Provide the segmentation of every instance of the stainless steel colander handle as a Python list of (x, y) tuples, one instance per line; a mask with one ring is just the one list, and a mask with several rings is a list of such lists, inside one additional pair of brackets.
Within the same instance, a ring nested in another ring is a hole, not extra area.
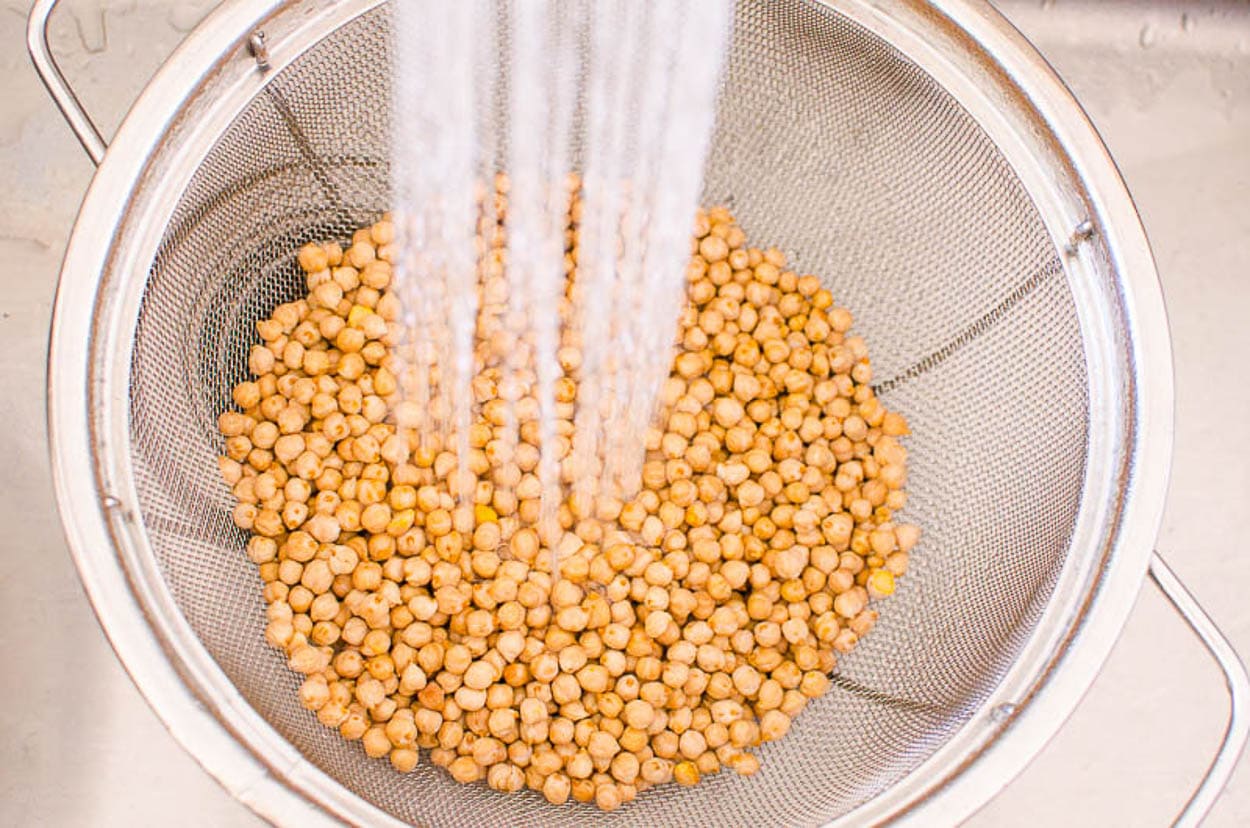
[(107, 145), (95, 124), (78, 99), (73, 89), (66, 80), (57, 64), (48, 44), (47, 27), (50, 16), (58, 0), (35, 0), (28, 19), (27, 34), (27, 47), (35, 69), (59, 110), (93, 162), (97, 166), (102, 162), (107, 150)]
[(1250, 677), (1243, 662), (1222, 632), (1157, 552), (1152, 553), (1149, 569), (1150, 577), (1200, 640), (1221, 668), (1230, 697), (1229, 717), (1220, 747), (1200, 783), (1173, 825), (1185, 828), (1199, 825), (1225, 786), (1250, 735), (1250, 710)]

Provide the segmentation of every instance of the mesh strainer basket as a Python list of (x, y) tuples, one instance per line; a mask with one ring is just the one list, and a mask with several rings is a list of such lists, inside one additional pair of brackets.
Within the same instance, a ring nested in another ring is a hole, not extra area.
[(873, 352), (878, 394), (912, 421), (909, 515), (926, 530), (913, 567), (866, 642), (841, 664), (830, 692), (806, 709), (787, 738), (764, 748), (763, 771), (752, 779), (721, 773), (697, 788), (661, 787), (613, 814), (453, 783), (429, 764), (404, 777), (322, 727), (296, 702), (296, 678), (264, 643), (260, 580), (230, 519), (231, 495), (217, 475), (215, 417), (244, 371), (256, 317), (300, 290), (292, 251), (308, 240), (345, 235), (388, 207), (389, 10), (377, 0), (230, 0), (188, 38), (139, 98), (108, 150), (48, 55), (44, 27), (55, 0), (39, 0), (31, 17), (30, 48), (44, 80), (99, 169), (78, 217), (60, 278), (50, 360), (50, 423), (58, 496), (77, 566), (107, 633), (137, 684), (178, 740), (237, 797), (274, 822), (444, 825), (795, 825), (957, 821), (985, 802), (1041, 748), (1087, 689), (1125, 620), (1148, 567), (1225, 665), (1235, 702), (1225, 744), (1185, 816), (1203, 814), (1225, 781), (1246, 734), (1240, 708), (1246, 677), (1231, 649), (1152, 552), (1170, 458), (1172, 389), (1168, 333), (1152, 260), (1131, 201), (1091, 126), (1041, 58), (988, 6), (967, 2), (780, 0), (739, 5), (704, 201), (729, 204), (751, 236), (780, 246), (854, 311)]

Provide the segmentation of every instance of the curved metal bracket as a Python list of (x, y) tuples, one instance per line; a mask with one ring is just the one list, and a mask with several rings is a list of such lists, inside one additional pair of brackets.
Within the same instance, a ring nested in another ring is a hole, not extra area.
[(98, 166), (104, 159), (107, 149), (107, 145), (94, 122), (63, 75), (49, 47), (47, 32), (49, 18), (59, 0), (36, 0), (29, 15), (27, 29), (27, 46), (34, 68), (61, 113), (94, 164)]
[(1156, 551), (1150, 559), (1149, 573), (1152, 580), (1201, 641), (1223, 673), (1230, 700), (1229, 718), (1218, 750), (1198, 786), (1173, 824), (1181, 828), (1189, 828), (1200, 824), (1226, 785), (1250, 736), (1250, 720), (1247, 716), (1247, 706), (1250, 702), (1250, 678), (1244, 664), (1223, 633)]

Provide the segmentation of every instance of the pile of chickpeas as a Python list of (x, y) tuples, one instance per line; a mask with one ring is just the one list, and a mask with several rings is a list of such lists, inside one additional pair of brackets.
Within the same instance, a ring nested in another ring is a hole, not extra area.
[[(325, 725), (406, 773), (427, 757), (457, 780), (511, 793), (528, 786), (556, 804), (572, 799), (612, 811), (654, 784), (693, 785), (726, 767), (748, 776), (760, 768), (753, 748), (784, 736), (806, 703), (824, 694), (838, 655), (851, 651), (878, 619), (873, 603), (893, 592), (920, 531), (894, 518), (905, 502), (907, 423), (873, 396), (867, 346), (817, 277), (794, 273), (779, 250), (749, 247), (744, 233), (725, 209), (698, 214), (672, 372), (661, 392), (662, 413), (648, 436), (640, 486), (631, 497), (569, 495), (559, 508), (559, 539), (539, 531), (538, 416), (531, 371), (510, 376), (499, 353), (505, 246), (502, 232), (487, 233), (482, 274), (468, 485), (449, 441), (418, 433), (413, 412), (405, 412), (402, 307), (391, 280), (397, 250), (390, 216), (355, 233), (349, 246), (310, 243), (297, 253), (309, 292), (256, 324), (261, 340), (249, 353), (251, 379), (232, 389), (235, 405), (218, 418), (226, 446), (220, 469), (237, 500), (233, 521), (251, 534), (246, 551), (263, 578), (268, 640), (305, 679), (298, 698)], [(559, 355), (564, 374), (556, 388), (559, 451), (567, 474), (580, 360), (576, 334), (566, 331)], [(566, 263), (572, 297), (576, 278), (576, 226), (571, 223)], [(496, 210), (506, 211), (506, 187), (499, 188)]]

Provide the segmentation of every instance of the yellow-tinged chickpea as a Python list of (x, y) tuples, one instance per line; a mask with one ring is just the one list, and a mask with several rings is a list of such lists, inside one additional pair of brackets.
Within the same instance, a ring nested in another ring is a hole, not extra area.
[(888, 569), (876, 569), (869, 573), (866, 584), (869, 596), (875, 599), (892, 595), (895, 589), (895, 575)]
[(701, 775), (699, 770), (695, 763), (691, 761), (680, 761), (672, 768), (672, 780), (683, 786), (692, 786), (698, 784)]

